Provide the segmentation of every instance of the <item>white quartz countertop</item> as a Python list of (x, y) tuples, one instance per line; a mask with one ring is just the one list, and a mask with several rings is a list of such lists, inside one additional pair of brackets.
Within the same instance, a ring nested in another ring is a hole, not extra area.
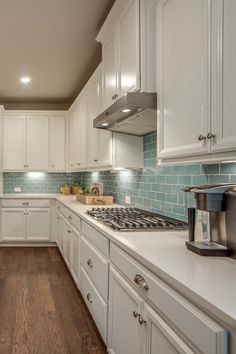
[[(205, 311), (217, 318), (227, 326), (236, 331), (236, 260), (225, 257), (204, 257), (197, 255), (186, 249), (185, 242), (188, 236), (186, 231), (130, 232), (119, 232), (115, 231), (95, 220), (85, 212), (93, 207), (78, 203), (73, 196), (54, 195), (55, 198), (90, 224), (133, 257), (179, 292)], [(27, 195), (20, 194), (25, 199)]]

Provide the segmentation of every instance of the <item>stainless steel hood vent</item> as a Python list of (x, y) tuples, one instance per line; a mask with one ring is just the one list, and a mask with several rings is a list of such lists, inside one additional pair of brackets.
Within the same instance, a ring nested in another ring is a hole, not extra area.
[(93, 124), (94, 128), (103, 129), (123, 133), (139, 136), (143, 136), (149, 133), (156, 131), (157, 127), (157, 93), (145, 93), (135, 92), (133, 93), (128, 93), (120, 98), (115, 102), (107, 109), (96, 118), (94, 119)]

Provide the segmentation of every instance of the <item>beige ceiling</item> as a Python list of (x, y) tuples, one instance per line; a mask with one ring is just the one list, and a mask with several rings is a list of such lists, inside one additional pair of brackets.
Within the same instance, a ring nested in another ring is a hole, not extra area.
[[(0, 104), (4, 104), (6, 108), (20, 109), (47, 108), (68, 108), (93, 72), (96, 67), (101, 60), (101, 49), (100, 44), (96, 43), (95, 38), (105, 18), (113, 4), (115, 0), (0, 0)], [(23, 86), (18, 79), (25, 75), (30, 76), (33, 80), (28, 86)]]

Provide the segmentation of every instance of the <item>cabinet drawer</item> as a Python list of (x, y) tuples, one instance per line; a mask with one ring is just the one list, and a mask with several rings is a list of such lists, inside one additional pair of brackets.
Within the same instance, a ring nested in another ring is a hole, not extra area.
[(79, 231), (81, 231), (81, 218), (72, 212), (68, 209), (66, 209), (66, 215), (65, 215), (68, 221), (73, 227)]
[(83, 235), (91, 241), (107, 258), (109, 255), (109, 240), (105, 237), (99, 232), (95, 229), (86, 223), (87, 222), (82, 221), (82, 231)]
[(86, 271), (90, 278), (93, 282), (106, 302), (108, 298), (108, 271), (109, 267), (108, 262), (87, 240), (86, 240), (82, 235), (81, 240), (81, 264)]
[(81, 267), (81, 276), (80, 280), (81, 292), (89, 310), (94, 320), (103, 339), (106, 344), (107, 332), (107, 305), (102, 298), (89, 278), (82, 266)]
[(24, 208), (33, 207), (50, 207), (50, 200), (46, 199), (3, 199), (2, 202), (2, 206), (5, 207), (26, 207)]
[(179, 329), (183, 336), (189, 340), (204, 353), (212, 354), (225, 352), (223, 349), (227, 341), (226, 331), (215, 322), (196, 307), (154, 275), (118, 247), (111, 243), (110, 258), (112, 263), (126, 276), (136, 289), (138, 289), (142, 292), (143, 296), (150, 300), (155, 305), (159, 312), (175, 326)]
[(60, 203), (57, 201), (56, 202), (56, 210), (59, 211), (65, 218), (67, 216), (66, 211), (67, 210), (66, 207), (65, 207)]
[(75, 214), (66, 207), (59, 202), (57, 200), (56, 205), (56, 210), (60, 212), (67, 220), (73, 227), (79, 231), (81, 231), (81, 218)]

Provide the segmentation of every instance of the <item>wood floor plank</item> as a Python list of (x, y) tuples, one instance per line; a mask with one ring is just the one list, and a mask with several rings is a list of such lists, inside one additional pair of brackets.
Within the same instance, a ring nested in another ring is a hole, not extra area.
[(106, 349), (97, 331), (79, 292), (76, 287), (57, 249), (32, 247), (22, 248), (11, 247), (7, 248), (0, 248), (0, 354), (99, 354), (106, 354)]

